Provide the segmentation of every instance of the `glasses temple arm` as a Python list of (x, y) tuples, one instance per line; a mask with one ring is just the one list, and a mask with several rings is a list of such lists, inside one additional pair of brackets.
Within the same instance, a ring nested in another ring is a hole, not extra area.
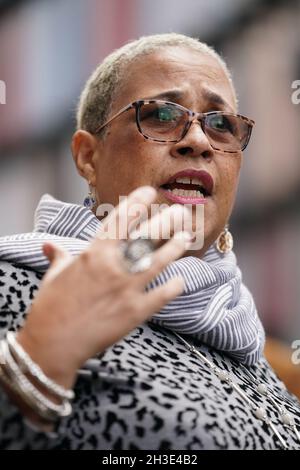
[(94, 133), (97, 134), (112, 121), (116, 118), (120, 116), (123, 113), (135, 107), (133, 103), (130, 103), (132, 104), (126, 106), (119, 111), (118, 113), (113, 116), (103, 124), (97, 127)]

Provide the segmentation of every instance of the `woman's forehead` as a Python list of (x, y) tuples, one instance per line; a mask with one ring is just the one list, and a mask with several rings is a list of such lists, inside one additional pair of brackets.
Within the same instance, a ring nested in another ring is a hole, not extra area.
[[(179, 88), (166, 88), (161, 92), (155, 95), (143, 96), (142, 99), (149, 100), (153, 99), (162, 100), (178, 103), (183, 103), (188, 102), (191, 97), (191, 89), (184, 84)], [(232, 103), (226, 101), (220, 94), (210, 87), (204, 85), (197, 90), (201, 96), (201, 100), (211, 106), (215, 109), (225, 110), (229, 112), (234, 112), (235, 110), (234, 106), (232, 106)]]
[(235, 95), (230, 80), (220, 62), (214, 57), (207, 53), (203, 53), (189, 49), (185, 47), (169, 47), (143, 56), (131, 63), (124, 73), (121, 85), (116, 96), (117, 106), (122, 106), (138, 99), (155, 97), (164, 94), (168, 90), (176, 89), (184, 98), (193, 100), (198, 98), (202, 99), (204, 94), (218, 95), (233, 111), (235, 108)]

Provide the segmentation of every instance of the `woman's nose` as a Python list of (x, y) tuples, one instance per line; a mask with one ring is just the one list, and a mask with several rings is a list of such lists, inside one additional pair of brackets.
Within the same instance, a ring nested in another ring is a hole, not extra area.
[(201, 122), (195, 118), (192, 122), (187, 132), (182, 140), (174, 144), (171, 150), (172, 156), (177, 157), (186, 156), (193, 157), (197, 157), (201, 156), (207, 159), (211, 159), (214, 155), (214, 151), (205, 133), (202, 128)]

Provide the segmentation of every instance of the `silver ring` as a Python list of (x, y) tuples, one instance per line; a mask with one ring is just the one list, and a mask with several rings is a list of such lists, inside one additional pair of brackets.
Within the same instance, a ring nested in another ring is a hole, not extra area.
[(152, 264), (153, 253), (155, 249), (154, 242), (150, 239), (137, 238), (139, 239), (123, 241), (120, 246), (125, 266), (128, 272), (132, 273), (136, 273), (143, 272), (150, 268)]

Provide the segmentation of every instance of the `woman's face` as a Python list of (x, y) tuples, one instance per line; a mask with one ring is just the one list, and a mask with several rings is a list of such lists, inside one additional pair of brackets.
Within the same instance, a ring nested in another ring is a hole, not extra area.
[[(216, 239), (225, 226), (231, 213), (235, 197), (241, 163), (241, 152), (227, 153), (213, 149), (198, 123), (193, 123), (187, 134), (180, 142), (163, 144), (144, 139), (138, 131), (135, 121), (135, 110), (132, 109), (112, 121), (107, 127), (105, 137), (98, 140), (92, 158), (93, 175), (89, 174), (88, 178), (95, 187), (98, 202), (118, 205), (120, 196), (126, 195), (139, 186), (150, 185), (158, 189), (158, 204), (173, 204), (161, 187), (176, 173), (187, 170), (205, 170), (213, 179), (212, 194), (207, 198), (204, 207), (204, 245), (200, 257)], [(136, 100), (155, 98), (159, 95), (163, 99), (177, 103), (194, 111), (207, 112), (216, 110), (236, 112), (235, 97), (230, 83), (224, 71), (216, 59), (207, 54), (203, 54), (184, 47), (169, 47), (162, 50), (143, 57), (131, 65), (126, 73), (121, 88), (117, 90), (109, 117), (114, 115), (123, 107)]]

